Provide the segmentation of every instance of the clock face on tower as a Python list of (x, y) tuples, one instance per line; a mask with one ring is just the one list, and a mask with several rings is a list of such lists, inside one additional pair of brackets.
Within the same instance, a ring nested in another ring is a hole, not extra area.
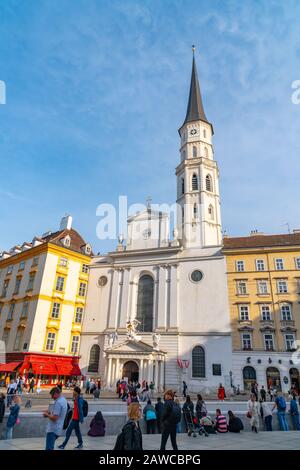
[(190, 135), (193, 136), (197, 134), (197, 129), (194, 128), (190, 130)]

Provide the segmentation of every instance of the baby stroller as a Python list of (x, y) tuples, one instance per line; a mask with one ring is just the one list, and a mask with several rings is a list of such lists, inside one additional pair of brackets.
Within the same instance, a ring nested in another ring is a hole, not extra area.
[(197, 437), (197, 434), (202, 435), (206, 435), (204, 436), (208, 437), (208, 434), (204, 428), (200, 423), (197, 417), (192, 415), (194, 414), (191, 412), (190, 408), (183, 409), (184, 417), (187, 429), (187, 433), (189, 437), (194, 436), (192, 437)]

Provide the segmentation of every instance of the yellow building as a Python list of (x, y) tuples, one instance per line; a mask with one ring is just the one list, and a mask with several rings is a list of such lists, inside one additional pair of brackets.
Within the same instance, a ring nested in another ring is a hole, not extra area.
[(299, 378), (300, 362), (295, 351), (300, 330), (300, 231), (295, 231), (291, 234), (275, 235), (265, 235), (254, 231), (250, 236), (233, 238), (229, 237), (224, 237), (224, 251), (227, 262), (227, 275), (232, 331), (233, 355), (233, 383), (247, 390), (251, 382), (257, 381), (259, 385), (270, 386), (286, 391), (294, 384), (299, 388)]
[(6, 364), (0, 364), (0, 371), (10, 372), (15, 371), (29, 376), (33, 374), (41, 378), (43, 383), (52, 383), (58, 376), (79, 375), (78, 361), (81, 327), (83, 318), (88, 279), (88, 267), (92, 253), (91, 247), (72, 227), (72, 218), (68, 216), (62, 219), (59, 231), (53, 233), (49, 232), (40, 237), (36, 237), (29, 243), (14, 247), (8, 252), (2, 252), (0, 259), (0, 339), (6, 354)]

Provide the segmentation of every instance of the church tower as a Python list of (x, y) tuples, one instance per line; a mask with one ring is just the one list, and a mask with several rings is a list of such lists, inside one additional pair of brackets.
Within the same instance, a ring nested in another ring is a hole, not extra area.
[(194, 54), (195, 49), (193, 45), (193, 52), (192, 71), (189, 96), (186, 117), (179, 131), (181, 141), (180, 152), (181, 162), (176, 168), (177, 184), (178, 224), (179, 236), (185, 248), (199, 248), (220, 245), (222, 241), (219, 187), (219, 173), (217, 164), (214, 158), (214, 153), (212, 144), (213, 126), (207, 119), (205, 114), (201, 96)]

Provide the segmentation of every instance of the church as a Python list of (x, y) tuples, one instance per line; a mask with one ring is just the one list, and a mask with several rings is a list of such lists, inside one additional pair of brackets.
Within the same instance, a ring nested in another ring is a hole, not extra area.
[(117, 380), (124, 377), (128, 380), (154, 382), (156, 390), (160, 392), (165, 388), (181, 389), (183, 380), (187, 383), (189, 392), (215, 392), (220, 382), (227, 388), (231, 386), (232, 351), (230, 318), (227, 289), (226, 262), (222, 249), (219, 172), (213, 149), (213, 125), (208, 120), (204, 110), (193, 50), (192, 72), (186, 116), (179, 130), (180, 142), (180, 153), (176, 169), (177, 213), (176, 225), (170, 238), (170, 214), (155, 209), (149, 203), (146, 209), (128, 218), (127, 233), (124, 242), (120, 239), (116, 251), (93, 257), (90, 267), (89, 284), (81, 339), (80, 362), (82, 373), (88, 377), (101, 377), (104, 389), (114, 389)]

